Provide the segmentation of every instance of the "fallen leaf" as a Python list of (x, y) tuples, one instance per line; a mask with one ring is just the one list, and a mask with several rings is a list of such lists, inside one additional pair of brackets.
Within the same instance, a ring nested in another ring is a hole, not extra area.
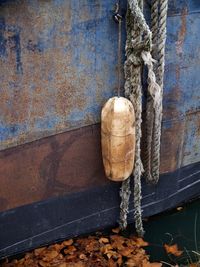
[(123, 250), (119, 250), (119, 252), (122, 256), (129, 257), (132, 252), (133, 252), (133, 248), (125, 247), (124, 246)]
[(126, 266), (131, 267), (137, 267), (136, 263), (133, 259), (130, 259), (126, 262)]
[(99, 243), (109, 243), (109, 239), (107, 238), (103, 238), (103, 237), (99, 239)]
[(177, 207), (176, 210), (179, 211), (183, 210), (183, 207)]
[(69, 246), (73, 244), (73, 239), (70, 239), (65, 241), (62, 243), (64, 246)]
[(44, 257), (41, 259), (44, 261), (49, 262), (53, 259), (57, 257), (59, 254), (56, 250), (52, 250), (52, 251), (46, 253)]
[(112, 250), (108, 251), (107, 253), (105, 253), (109, 260), (111, 257), (117, 258), (118, 255), (116, 251), (113, 251)]
[(41, 254), (46, 248), (44, 247), (40, 248), (34, 250), (34, 255), (37, 256)]
[(62, 263), (57, 266), (59, 267), (67, 267), (67, 263)]
[(80, 254), (79, 257), (81, 260), (87, 260), (87, 256), (84, 254)]
[(138, 247), (144, 247), (149, 246), (149, 243), (143, 240), (142, 238), (134, 237), (133, 239)]
[(164, 244), (164, 248), (167, 253), (170, 254), (171, 254), (178, 257), (182, 255), (183, 253), (183, 251), (179, 250), (177, 244), (171, 245)]
[(111, 257), (108, 261), (108, 267), (117, 267), (117, 264)]
[(68, 248), (64, 250), (64, 253), (67, 254), (73, 254), (77, 249), (73, 246), (68, 246)]
[(120, 228), (118, 227), (113, 229), (112, 228), (112, 232), (118, 234), (120, 232)]
[(100, 248), (100, 251), (104, 254), (106, 254), (112, 250), (114, 248), (110, 245), (112, 244), (108, 244), (104, 245), (104, 246)]

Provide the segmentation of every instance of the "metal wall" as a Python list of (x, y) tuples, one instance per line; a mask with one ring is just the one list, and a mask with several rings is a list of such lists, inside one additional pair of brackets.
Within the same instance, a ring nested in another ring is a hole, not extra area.
[[(77, 192), (88, 188), (108, 184), (104, 176), (101, 157), (100, 144), (99, 125), (93, 125), (99, 121), (101, 108), (106, 99), (115, 93), (117, 85), (117, 25), (112, 21), (112, 16), (115, 0), (26, 0), (10, 1), (0, 1), (0, 139), (0, 178), (1, 182), (0, 193), (0, 210), (5, 210), (19, 206), (72, 192)], [(169, 0), (168, 24), (168, 31), (166, 53), (166, 65), (164, 95), (164, 110), (161, 152), (161, 173), (171, 172), (181, 167), (200, 161), (200, 77), (199, 73), (200, 65), (200, 3), (196, 0)], [(52, 137), (48, 136), (61, 132), (65, 133)], [(81, 130), (71, 130), (81, 126)], [(147, 3), (146, 8), (148, 13), (149, 4)], [(41, 140), (30, 143), (37, 138)], [(123, 41), (125, 37), (124, 30)]]
[(99, 122), (100, 108), (107, 98), (112, 95), (116, 87), (117, 80), (116, 73), (117, 25), (112, 21), (112, 16), (115, 0), (53, 0), (49, 1), (43, 0), (21, 0), (17, 1), (3, 1), (0, 6), (0, 79), (1, 83), (0, 90), (0, 123), (1, 149), (31, 141), (60, 132)]

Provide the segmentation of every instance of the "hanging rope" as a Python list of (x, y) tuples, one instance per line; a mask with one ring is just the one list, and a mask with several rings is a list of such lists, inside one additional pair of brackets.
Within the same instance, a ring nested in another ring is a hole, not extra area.
[[(135, 165), (133, 173), (134, 179), (134, 206), (135, 210), (134, 217), (136, 229), (139, 236), (143, 236), (144, 232), (142, 222), (141, 197), (141, 176), (143, 172), (143, 167), (141, 159), (140, 142), (141, 138), (142, 108), (142, 93), (141, 74), (143, 63), (147, 66), (148, 72), (148, 76), (147, 80), (148, 84), (148, 95), (147, 114), (148, 118), (147, 125), (147, 154), (145, 162), (145, 171), (148, 181), (157, 181), (159, 176), (159, 166), (160, 140), (162, 113), (162, 96), (164, 65), (164, 48), (166, 37), (166, 35), (167, 0), (163, 1), (166, 3), (160, 5), (160, 16), (158, 16), (158, 4), (162, 0), (154, 0), (152, 3), (152, 25), (153, 35), (151, 32), (145, 20), (143, 13), (143, 0), (128, 0), (128, 6), (126, 20), (127, 35), (126, 48), (126, 56), (127, 58), (124, 66), (125, 78), (125, 94), (132, 102), (135, 110), (136, 124), (136, 138), (135, 161)], [(127, 217), (130, 194), (130, 178), (123, 182), (122, 185), (120, 195), (122, 200), (121, 201), (120, 225), (123, 230), (127, 225)], [(158, 75), (159, 85), (156, 81), (156, 76), (154, 72), (154, 65), (155, 61), (152, 57), (151, 53), (152, 45), (152, 41), (157, 44), (157, 39), (159, 39), (158, 46), (153, 47), (154, 52), (158, 48), (158, 62), (156, 74), (159, 73)], [(152, 138), (154, 145), (152, 148)]]
[(165, 58), (165, 54), (166, 32), (167, 14), (168, 4), (168, 0), (160, 0), (160, 13), (158, 19), (158, 34), (159, 38), (157, 40), (157, 45), (156, 49), (157, 53), (157, 60), (156, 73), (157, 81), (161, 89), (161, 100), (155, 111), (154, 128), (153, 138), (152, 143), (152, 182), (157, 183), (159, 179), (160, 156), (160, 145), (161, 133), (162, 111), (162, 107), (163, 85), (164, 74)]
[[(146, 116), (146, 138), (145, 145), (146, 143), (145, 149), (146, 153), (145, 154), (144, 162), (145, 176), (147, 181), (150, 182), (152, 181), (151, 170), (151, 158), (152, 150), (151, 152), (152, 146), (153, 129), (154, 125), (154, 112), (152, 112), (153, 108), (153, 100), (150, 94), (147, 92)], [(151, 20), (152, 40), (152, 55), (154, 59), (157, 59), (157, 55), (156, 51), (157, 47), (156, 48), (157, 43), (158, 33), (158, 7), (159, 1), (157, 0), (152, 0), (151, 5)], [(155, 66), (154, 69), (155, 71)]]

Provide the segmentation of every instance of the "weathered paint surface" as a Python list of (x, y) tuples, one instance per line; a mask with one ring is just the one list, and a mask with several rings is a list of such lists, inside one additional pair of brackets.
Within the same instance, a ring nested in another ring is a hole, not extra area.
[(93, 1), (89, 0), (75, 1), (77, 0), (22, 1), (4, 1), (0, 6), (0, 79), (1, 83), (0, 92), (0, 123), (1, 149), (37, 139), (60, 132), (94, 123), (99, 120), (100, 109), (105, 100), (115, 92), (117, 80), (116, 73), (117, 26), (112, 19), (112, 11), (114, 7), (115, 0)]
[[(93, 125), (100, 119), (100, 110), (105, 100), (115, 92), (117, 84), (116, 71), (117, 28), (111, 18), (114, 0), (78, 0), (20, 1), (1, 1), (0, 10), (0, 78), (1, 82), (0, 89), (1, 93), (0, 102), (0, 135), (1, 139), (0, 166), (0, 178), (1, 182), (0, 191), (0, 209), (4, 210), (68, 193), (80, 191), (90, 187), (108, 184), (104, 176), (101, 157), (99, 127)], [(166, 52), (166, 66), (164, 96), (164, 110), (161, 151), (161, 173), (171, 172), (183, 166), (200, 161), (199, 147), (200, 143), (200, 126), (199, 122), (200, 110), (200, 76), (197, 72), (200, 68), (200, 37), (199, 33), (200, 17), (200, 4), (193, 0), (187, 1), (170, 1), (168, 20), (168, 34)], [(18, 144), (24, 144), (15, 148), (4, 149)], [(42, 137), (47, 137), (33, 143), (29, 142)], [(59, 132), (66, 132), (60, 135), (48, 137)], [(83, 126), (81, 130), (71, 130)]]
[(99, 125), (93, 125), (54, 136), (13, 148), (8, 149), (0, 152), (0, 178), (1, 182), (0, 191), (0, 211), (1, 211), (31, 203), (66, 194), (83, 191), (95, 187), (111, 183), (105, 177), (102, 162), (100, 144), (100, 129)]
[[(200, 100), (200, 76), (197, 71), (200, 67), (200, 37), (199, 33), (200, 17), (200, 4), (194, 0), (192, 1), (170, 1), (168, 23), (168, 34), (166, 52), (166, 69), (164, 95), (164, 114), (163, 125), (162, 148), (163, 153), (166, 155), (164, 162), (166, 165), (165, 171), (174, 170), (183, 166), (200, 161), (200, 156), (198, 150), (198, 146), (200, 137), (199, 130)], [(171, 150), (169, 154), (167, 153), (171, 146)], [(169, 134), (168, 138), (165, 137)]]

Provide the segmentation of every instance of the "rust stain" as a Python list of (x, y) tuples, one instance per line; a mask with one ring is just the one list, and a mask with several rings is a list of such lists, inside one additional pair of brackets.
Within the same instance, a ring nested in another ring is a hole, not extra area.
[(9, 149), (0, 152), (0, 178), (1, 182), (0, 191), (0, 210), (2, 211), (38, 201), (41, 201), (52, 197), (74, 192), (79, 192), (97, 186), (108, 184), (109, 182), (105, 177), (103, 167), (101, 154), (100, 135), (100, 125), (93, 125), (47, 138), (14, 148)]
[(182, 149), (184, 137), (185, 123), (184, 119), (183, 121), (177, 121), (175, 122), (171, 121), (172, 126), (168, 128), (169, 127), (163, 127), (162, 135), (161, 140), (161, 161), (160, 172), (163, 173), (170, 172), (174, 171), (180, 167), (182, 156)]
[[(178, 109), (177, 104), (180, 103), (181, 103), (181, 97), (182, 93), (181, 89), (178, 84), (176, 86), (171, 89), (169, 93), (165, 93), (164, 97), (165, 101), (166, 104), (164, 105), (163, 116), (163, 120), (167, 120), (177, 118), (181, 115), (181, 113)], [(178, 74), (179, 76), (179, 73)]]
[[(0, 111), (7, 126), (25, 123), (29, 128), (29, 134), (33, 134), (35, 121), (46, 116), (49, 111), (54, 112), (63, 112), (63, 117), (69, 110), (63, 110), (66, 108), (74, 108), (78, 99), (79, 107), (83, 107), (83, 94), (76, 92), (80, 90), (77, 86), (73, 86), (66, 82), (66, 74), (70, 76), (74, 75), (74, 80), (76, 80), (74, 69), (71, 68), (71, 55), (70, 51), (66, 53), (62, 50), (69, 42), (69, 37), (66, 33), (71, 30), (71, 14), (70, 1), (63, 3), (63, 10), (59, 5), (55, 5), (43, 2), (40, 3), (40, 8), (35, 5), (30, 5), (24, 0), (19, 3), (13, 3), (5, 6), (0, 10), (0, 14), (5, 21), (0, 21), (6, 25), (1, 27), (1, 33), (5, 41), (5, 58), (0, 57), (1, 75), (1, 85), (0, 92), (2, 97), (0, 99)], [(20, 143), (24, 138), (21, 133), (16, 140), (9, 138), (5, 142), (5, 146), (13, 143)], [(17, 59), (16, 53), (17, 49), (22, 53), (22, 57)], [(23, 64), (23, 74), (16, 69), (21, 67), (21, 72)], [(51, 37), (49, 41), (49, 32), (53, 30)], [(71, 96), (74, 92), (75, 98)], [(16, 48), (16, 39), (18, 42)]]
[(184, 7), (181, 13), (181, 22), (180, 31), (178, 33), (178, 40), (176, 42), (176, 50), (178, 55), (182, 55), (183, 51), (183, 47), (182, 49), (184, 42), (185, 38), (187, 29), (186, 24), (187, 15), (188, 11), (186, 6), (185, 9)]
[(176, 65), (175, 69), (176, 77), (177, 83), (180, 79), (180, 66), (178, 65)]

